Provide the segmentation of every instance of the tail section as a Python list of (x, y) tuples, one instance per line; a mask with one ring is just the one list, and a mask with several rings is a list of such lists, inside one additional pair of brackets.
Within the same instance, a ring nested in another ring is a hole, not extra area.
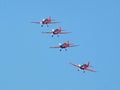
[(67, 44), (70, 44), (70, 41), (67, 41)]
[(51, 20), (51, 16), (50, 15), (48, 19)]
[(89, 60), (87, 66), (90, 66), (90, 63)]
[(62, 27), (60, 27), (61, 32), (62, 31)]

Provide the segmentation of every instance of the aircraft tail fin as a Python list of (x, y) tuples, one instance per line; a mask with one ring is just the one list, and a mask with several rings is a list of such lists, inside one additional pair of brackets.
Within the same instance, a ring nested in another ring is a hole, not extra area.
[(60, 29), (62, 32), (62, 27), (60, 25)]
[(70, 44), (70, 41), (67, 41), (68, 44)]
[(51, 16), (50, 15), (48, 19), (51, 20)]
[(90, 63), (89, 60), (87, 66), (90, 66)]

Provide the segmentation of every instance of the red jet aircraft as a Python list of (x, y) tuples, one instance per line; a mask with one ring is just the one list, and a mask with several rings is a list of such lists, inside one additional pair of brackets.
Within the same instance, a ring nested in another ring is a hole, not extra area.
[(53, 24), (58, 23), (60, 22), (55, 22), (50, 18), (52, 17), (47, 17), (49, 18), (44, 19), (40, 22), (31, 22), (37, 24), (43, 24), (41, 26), (42, 28), (44, 24), (46, 24), (48, 28), (48, 24)]
[(60, 46), (49, 47), (52, 48), (60, 48), (60, 51), (63, 49), (67, 50), (68, 47), (74, 47), (79, 45), (77, 45), (71, 44), (68, 40), (66, 43), (60, 44), (58, 45)]
[(85, 72), (85, 70), (92, 71), (90, 72), (95, 72), (97, 71), (87, 68), (90, 67), (90, 62), (86, 63), (88, 64), (82, 64), (84, 65), (70, 63), (72, 65), (78, 68), (78, 72), (80, 69), (84, 71), (82, 72)]
[(59, 34), (67, 34), (71, 32), (63, 32), (62, 27), (61, 27), (57, 29), (52, 29), (52, 31), (50, 32), (43, 32), (41, 33), (52, 34), (52, 37), (55, 35), (59, 36)]

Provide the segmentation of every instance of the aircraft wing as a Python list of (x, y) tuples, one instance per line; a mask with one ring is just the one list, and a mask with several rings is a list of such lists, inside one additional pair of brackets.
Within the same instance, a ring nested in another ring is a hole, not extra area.
[(92, 72), (96, 72), (96, 71), (88, 68), (84, 69)]
[(41, 32), (44, 33), (49, 34), (53, 34), (53, 32)]
[(61, 32), (58, 34), (67, 34), (71, 32), (69, 32)]
[(76, 64), (74, 64), (70, 62), (71, 65), (79, 68), (80, 67)]
[(39, 24), (43, 24), (40, 22), (30, 22), (32, 23)]
[(68, 47), (74, 47), (79, 45), (71, 45)]
[(52, 48), (60, 48), (60, 46), (52, 46), (54, 47), (49, 47)]
[(59, 23), (61, 22), (51, 22), (48, 24), (54, 24)]

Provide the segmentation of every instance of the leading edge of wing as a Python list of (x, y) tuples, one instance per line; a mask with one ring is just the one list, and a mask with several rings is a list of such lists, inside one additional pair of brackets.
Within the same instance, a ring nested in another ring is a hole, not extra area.
[(61, 32), (58, 34), (68, 34), (72, 32), (70, 32)]
[(75, 47), (80, 45), (71, 45), (68, 47)]
[(96, 72), (96, 71), (88, 68), (84, 69), (92, 72)]
[(53, 32), (43, 32), (41, 33), (49, 34), (53, 34)]
[(59, 23), (61, 22), (51, 22), (48, 24), (54, 24)]
[(30, 22), (32, 23), (39, 24), (43, 24), (40, 22)]
[(71, 65), (79, 68), (80, 67), (76, 64), (74, 64), (70, 62)]
[(60, 46), (52, 46), (54, 47), (49, 47), (52, 48), (60, 48)]

